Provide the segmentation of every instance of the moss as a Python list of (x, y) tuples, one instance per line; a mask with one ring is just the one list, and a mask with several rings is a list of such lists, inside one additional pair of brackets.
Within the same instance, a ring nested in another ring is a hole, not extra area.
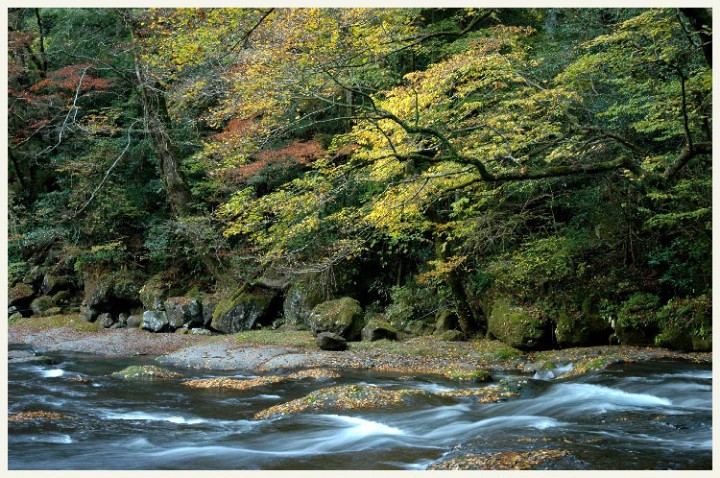
[(97, 332), (100, 328), (99, 324), (95, 323), (87, 322), (83, 316), (78, 314), (62, 314), (45, 317), (33, 317), (12, 323), (10, 325), (37, 331), (59, 328), (67, 328), (81, 332)]
[(705, 294), (697, 297), (682, 299), (678, 298), (670, 300), (657, 314), (657, 321), (661, 331), (655, 338), (655, 345), (676, 350), (693, 351), (710, 351), (712, 347), (712, 302), (710, 296)]
[(28, 300), (34, 295), (34, 290), (28, 285), (23, 283), (19, 283), (14, 286), (8, 290), (8, 297), (10, 306), (23, 301)]
[(112, 373), (112, 376), (128, 379), (168, 379), (182, 377), (179, 373), (172, 372), (153, 365), (139, 365), (137, 366), (130, 366), (120, 371)]
[(358, 301), (349, 297), (342, 298), (333, 300), (322, 303), (316, 306), (313, 310), (309, 321), (314, 334), (326, 331), (336, 333), (349, 340), (355, 340), (360, 336), (363, 325), (363, 311)]
[(239, 343), (243, 343), (263, 345), (278, 345), (303, 348), (315, 348), (315, 343), (311, 331), (280, 330), (261, 329), (239, 332), (233, 335), (234, 340)]
[(618, 313), (615, 332), (622, 345), (641, 345), (643, 346), (652, 344), (659, 331), (658, 319), (656, 313), (659, 308), (659, 298), (652, 294), (640, 293), (636, 293), (623, 303)]
[(548, 343), (548, 324), (542, 313), (535, 307), (528, 305), (516, 305), (508, 298), (500, 298), (494, 302), (488, 322), (488, 329), (491, 335), (511, 346), (519, 349), (528, 350), (541, 348)]
[(478, 368), (474, 370), (467, 370), (457, 369), (453, 371), (449, 372), (448, 377), (455, 380), (468, 381), (479, 383), (484, 383), (492, 381), (492, 376), (489, 371), (484, 369)]

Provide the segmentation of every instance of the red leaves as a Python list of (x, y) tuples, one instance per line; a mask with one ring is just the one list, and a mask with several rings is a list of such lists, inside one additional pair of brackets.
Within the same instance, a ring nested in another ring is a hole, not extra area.
[(286, 146), (278, 149), (266, 150), (259, 152), (256, 156), (254, 161), (239, 168), (227, 170), (224, 175), (223, 180), (238, 183), (243, 182), (256, 176), (266, 170), (290, 167), (298, 165), (307, 166), (316, 160), (325, 155), (326, 151), (317, 141), (312, 141), (304, 142), (298, 141)]
[[(71, 65), (55, 71), (48, 73), (47, 77), (30, 87), (30, 90), (36, 92), (45, 89), (75, 91), (80, 84), (80, 91), (85, 92), (93, 90), (98, 91), (102, 91), (106, 90), (112, 86), (112, 82), (108, 80), (91, 76), (87, 71), (91, 66), (87, 64), (82, 64), (78, 65)], [(82, 78), (82, 84), (79, 83)]]

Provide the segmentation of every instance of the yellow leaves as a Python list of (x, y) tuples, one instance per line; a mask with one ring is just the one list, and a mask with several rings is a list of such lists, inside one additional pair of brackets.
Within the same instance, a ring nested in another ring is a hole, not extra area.
[(467, 256), (461, 255), (455, 255), (442, 260), (432, 260), (427, 262), (429, 269), (418, 275), (418, 283), (423, 284), (428, 284), (434, 281), (443, 280), (448, 274), (456, 269), (466, 261)]

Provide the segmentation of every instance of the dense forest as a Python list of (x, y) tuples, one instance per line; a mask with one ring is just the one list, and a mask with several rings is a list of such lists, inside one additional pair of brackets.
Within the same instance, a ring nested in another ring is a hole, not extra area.
[(23, 9), (9, 9), (8, 265), (10, 314), (17, 320), (73, 312), (105, 327), (140, 327), (157, 332), (191, 330), (231, 333), (261, 327), (335, 332), (349, 340), (433, 334), (446, 341), (489, 336), (524, 350), (598, 344), (648, 345), (695, 351), (711, 348), (711, 244), (712, 61), (710, 9)]

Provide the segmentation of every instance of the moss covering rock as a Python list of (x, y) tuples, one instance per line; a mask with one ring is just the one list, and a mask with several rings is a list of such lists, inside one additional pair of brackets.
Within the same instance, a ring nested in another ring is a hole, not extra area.
[(310, 275), (293, 283), (286, 292), (283, 304), (283, 314), (285, 319), (285, 323), (291, 326), (298, 326), (309, 325), (308, 322), (314, 307), (327, 299), (325, 294), (316, 275)]
[(256, 287), (251, 289), (240, 288), (229, 296), (219, 301), (214, 311), (211, 324), (212, 328), (225, 333), (235, 333), (252, 329), (257, 325), (261, 325), (273, 319), (273, 305), (277, 297), (277, 293), (271, 290)]
[(359, 338), (363, 327), (363, 311), (358, 301), (349, 297), (344, 297), (339, 299), (328, 301), (317, 305), (313, 310), (309, 320), (310, 326), (314, 335), (324, 332), (330, 332), (338, 334), (348, 340), (355, 340)]
[(700, 296), (691, 298), (680, 298), (672, 299), (662, 308), (657, 313), (657, 321), (661, 331), (655, 338), (655, 345), (676, 350), (700, 352), (712, 350), (712, 301), (708, 293)]
[(653, 294), (641, 293), (636, 293), (623, 303), (617, 314), (617, 318), (615, 332), (619, 340), (621, 345), (639, 345), (644, 346), (653, 344), (655, 337), (659, 331), (659, 327), (657, 313), (660, 308), (660, 301), (659, 297)]
[(182, 376), (181, 374), (169, 371), (160, 367), (153, 365), (128, 366), (125, 369), (112, 373), (112, 376), (127, 379), (167, 379), (178, 378)]
[(29, 303), (32, 299), (34, 295), (34, 291), (32, 287), (26, 284), (22, 283), (18, 283), (12, 287), (8, 290), (8, 296), (9, 306), (23, 306)]
[(410, 405), (413, 398), (427, 393), (419, 390), (388, 390), (377, 387), (362, 385), (343, 385), (323, 389), (312, 392), (304, 397), (260, 411), (254, 415), (254, 419), (265, 419), (280, 415), (305, 412), (316, 412), (383, 409), (391, 407), (401, 407)]
[(396, 340), (398, 336), (397, 330), (388, 322), (378, 318), (374, 318), (369, 320), (362, 330), (361, 333), (362, 340), (367, 341), (375, 341), (385, 339), (392, 340)]
[(203, 325), (202, 308), (200, 300), (190, 297), (184, 296), (168, 298), (164, 303), (164, 309), (166, 313), (170, 327), (174, 329), (184, 326), (199, 326)]
[(523, 350), (532, 350), (541, 349), (550, 343), (550, 329), (548, 321), (538, 308), (528, 304), (518, 305), (509, 298), (504, 297), (495, 300), (488, 321), (488, 332), (497, 339), (513, 347)]
[(579, 310), (567, 305), (561, 308), (554, 317), (556, 325), (555, 332), (555, 337), (558, 344), (562, 346), (576, 346), (603, 345), (608, 343), (609, 338), (612, 333), (612, 328), (609, 322), (602, 318), (600, 314), (594, 306), (591, 300), (586, 298), (582, 303)]
[(30, 305), (32, 312), (36, 315), (42, 315), (49, 309), (50, 309), (56, 306), (52, 298), (48, 296), (40, 296), (32, 301)]

